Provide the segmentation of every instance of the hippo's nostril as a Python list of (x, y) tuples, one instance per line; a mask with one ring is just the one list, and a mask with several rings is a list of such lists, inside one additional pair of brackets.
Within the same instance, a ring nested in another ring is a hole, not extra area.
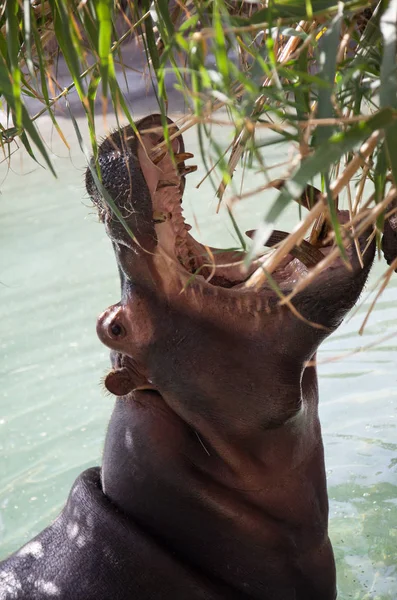
[(97, 335), (104, 344), (118, 352), (120, 351), (120, 344), (127, 336), (128, 327), (123, 314), (123, 308), (119, 303), (110, 307), (99, 316), (97, 322)]
[(113, 337), (118, 338), (124, 337), (125, 335), (125, 330), (121, 324), (117, 322), (113, 322), (110, 327), (110, 331)]

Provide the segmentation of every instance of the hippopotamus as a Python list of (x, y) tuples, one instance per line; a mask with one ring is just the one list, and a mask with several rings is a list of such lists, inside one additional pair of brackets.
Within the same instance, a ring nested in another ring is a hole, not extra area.
[[(363, 231), (358, 243), (347, 245), (347, 260), (338, 257), (314, 278), (310, 276), (316, 260), (305, 260), (296, 250), (285, 257), (269, 278), (264, 272), (262, 255), (247, 266), (244, 251), (219, 251), (196, 242), (184, 218), (181, 203), (190, 157), (175, 125), (168, 119), (169, 141), (164, 142), (161, 116), (154, 114), (109, 135), (99, 147), (100, 183), (94, 162), (87, 171), (86, 186), (114, 248), (121, 284), (121, 299), (98, 317), (97, 330), (100, 340), (111, 349), (111, 369), (104, 381), (106, 389), (117, 397), (107, 432), (101, 467), (90, 468), (79, 476), (59, 517), (46, 529), (0, 565), (0, 600), (154, 600), (159, 599), (188, 600), (336, 600), (335, 562), (328, 534), (328, 503), (322, 438), (318, 412), (316, 353), (321, 342), (338, 327), (360, 295), (374, 259), (375, 241), (368, 241), (371, 231)], [(324, 235), (307, 254), (315, 259), (330, 253), (333, 236)], [(284, 295), (304, 281), (290, 302), (279, 303), (279, 293)], [(340, 223), (346, 223), (346, 214), (339, 212)]]

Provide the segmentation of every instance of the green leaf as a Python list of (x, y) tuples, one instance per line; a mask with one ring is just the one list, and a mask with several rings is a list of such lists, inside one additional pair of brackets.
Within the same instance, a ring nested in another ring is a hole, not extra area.
[(33, 78), (35, 77), (34, 70), (31, 45), (31, 5), (30, 0), (23, 0), (23, 11), (24, 31), (25, 53), (26, 62), (29, 72)]
[[(378, 150), (377, 159), (375, 167), (374, 175), (375, 197), (375, 201), (378, 205), (385, 197), (385, 193), (387, 178), (386, 180), (388, 167), (387, 161), (385, 144), (382, 144)], [(378, 217), (377, 222), (377, 227), (379, 231), (383, 231), (384, 221), (384, 213)]]
[(5, 4), (6, 17), (7, 17), (6, 25), (7, 39), (8, 55), (10, 63), (12, 88), (14, 99), (14, 115), (16, 127), (20, 128), (22, 124), (22, 112), (21, 89), (21, 72), (18, 61), (19, 45), (19, 29), (18, 14), (19, 6), (17, 0), (8, 0)]
[[(304, 83), (301, 77), (297, 76), (296, 84), (295, 82), (294, 87), (294, 93), (296, 102), (296, 106), (297, 116), (299, 120), (306, 120), (310, 112), (310, 95), (309, 90), (306, 86), (302, 85)], [(307, 48), (301, 52), (298, 58), (298, 66), (300, 71), (304, 73), (307, 72), (309, 67), (308, 62), (308, 50)]]
[[(286, 0), (277, 2), (269, 2), (269, 7), (255, 12), (249, 17), (237, 17), (233, 16), (231, 19), (234, 24), (238, 25), (257, 24), (269, 22), (269, 12), (271, 12), (273, 19), (282, 19), (291, 22), (302, 19), (312, 20), (312, 18), (325, 14), (329, 16), (338, 12), (340, 3), (333, 0), (313, 0), (310, 5), (306, 2), (295, 0)], [(370, 5), (369, 0), (349, 0), (343, 3), (346, 11), (354, 11)]]
[(244, 251), (246, 251), (246, 242), (243, 234), (239, 228), (234, 216), (229, 206), (227, 208), (228, 214), (230, 218), (235, 232), (238, 237), (239, 240)]
[(56, 178), (56, 173), (53, 167), (44, 144), (37, 130), (35, 125), (32, 121), (24, 105), (22, 105), (22, 123), (23, 127), (37, 147), (44, 159), (52, 173)]
[[(317, 118), (323, 119), (335, 116), (332, 102), (335, 80), (337, 55), (340, 38), (343, 15), (343, 7), (341, 2), (340, 6), (336, 15), (325, 32), (320, 39), (318, 52), (320, 69), (318, 76), (323, 81), (325, 85), (319, 88), (317, 102)], [(314, 146), (323, 143), (332, 133), (332, 127), (320, 126), (316, 130), (314, 136)]]
[(229, 80), (229, 64), (226, 46), (226, 41), (223, 29), (223, 26), (219, 9), (219, 3), (215, 1), (213, 8), (213, 24), (215, 37), (214, 38), (215, 45), (214, 46), (215, 58), (219, 73), (222, 75), (225, 85), (228, 86)]
[(107, 97), (109, 62), (112, 58), (110, 50), (111, 48), (112, 26), (112, 14), (113, 0), (98, 0), (94, 3), (99, 24), (98, 49), (99, 63), (99, 67), (102, 78), (102, 88), (103, 98)]
[(326, 200), (329, 212), (332, 227), (335, 235), (335, 239), (336, 243), (339, 248), (342, 259), (346, 262), (348, 262), (348, 259), (344, 245), (337, 213), (335, 202), (332, 196), (332, 191), (330, 187), (329, 169), (324, 175), (326, 195)]
[(67, 4), (62, 0), (50, 0), (56, 38), (73, 79), (76, 89), (81, 100), (84, 102), (85, 94), (84, 84), (80, 76), (82, 70), (80, 60), (83, 56), (83, 52), (76, 38), (76, 34), (67, 11)]
[(98, 46), (99, 30), (98, 21), (95, 9), (95, 2), (87, 2), (81, 5), (80, 12), (85, 32), (88, 38), (90, 44), (93, 49), (98, 53)]
[(184, 32), (191, 28), (194, 28), (197, 24), (199, 20), (199, 16), (198, 14), (194, 14), (189, 18), (184, 21), (179, 28), (179, 32)]
[(374, 174), (375, 195), (375, 199), (376, 203), (380, 202), (384, 199), (385, 195), (386, 180), (387, 172), (387, 162), (385, 149), (385, 145), (383, 143), (379, 149), (377, 155), (377, 159)]
[[(16, 127), (17, 132), (23, 135), (26, 131), (37, 147), (54, 176), (57, 176), (51, 162), (44, 144), (22, 101), (21, 103), (21, 128)], [(14, 89), (11, 83), (7, 66), (3, 57), (0, 57), (0, 93), (4, 95), (8, 107), (14, 115), (15, 113), (15, 102)], [(34, 160), (38, 162), (36, 158), (31, 151), (30, 145), (28, 146), (25, 142), (25, 147)], [(22, 138), (23, 143), (26, 138)]]
[[(367, 120), (354, 125), (346, 131), (335, 134), (323, 144), (317, 147), (314, 153), (303, 160), (292, 176), (285, 184), (278, 197), (265, 216), (263, 223), (254, 239), (254, 249), (256, 239), (265, 240), (269, 237), (275, 222), (292, 200), (298, 198), (303, 192), (308, 182), (312, 180), (316, 175), (327, 172), (330, 167), (342, 158), (344, 154), (352, 150), (366, 139), (376, 130), (391, 127), (396, 122), (397, 114), (389, 108), (385, 108)], [(251, 261), (253, 252), (247, 257), (247, 262)]]
[[(41, 88), (44, 100), (47, 107), (47, 111), (56, 129), (59, 136), (67, 147), (70, 148), (57, 121), (51, 108), (50, 99), (47, 86), (47, 79), (45, 70), (44, 55), (40, 37), (35, 27), (33, 29), (33, 36), (34, 40), (37, 50), (37, 56), (39, 65), (40, 79)], [(25, 92), (26, 95), (26, 89)]]
[(158, 21), (158, 25), (160, 29), (163, 40), (165, 44), (169, 42), (172, 38), (174, 33), (174, 26), (170, 17), (170, 11), (169, 4), (168, 0), (156, 0), (154, 4), (155, 4), (157, 14), (159, 19)]
[(89, 85), (87, 95), (89, 106), (90, 113), (94, 116), (95, 108), (95, 101), (99, 84), (101, 81), (101, 77), (97, 68), (92, 72)]
[[(380, 26), (383, 38), (383, 54), (380, 75), (380, 103), (381, 107), (386, 107), (397, 108), (397, 64), (396, 60), (397, 50), (397, 0), (390, 0), (387, 7), (380, 20)], [(386, 131), (386, 136), (385, 140), (388, 157), (395, 184), (397, 184), (397, 122)]]

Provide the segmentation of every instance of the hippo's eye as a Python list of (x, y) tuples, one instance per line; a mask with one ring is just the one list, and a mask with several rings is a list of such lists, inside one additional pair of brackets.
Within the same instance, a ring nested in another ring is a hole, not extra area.
[(125, 331), (122, 325), (116, 322), (112, 324), (110, 328), (111, 334), (115, 337), (120, 337), (125, 335)]

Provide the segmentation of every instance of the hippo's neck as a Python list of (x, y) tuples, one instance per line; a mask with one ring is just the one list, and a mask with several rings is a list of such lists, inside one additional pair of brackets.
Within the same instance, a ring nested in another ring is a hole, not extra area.
[[(321, 437), (316, 406), (307, 406), (294, 422), (263, 433), (263, 442), (260, 448), (256, 439), (252, 447), (236, 449), (234, 442), (229, 444), (234, 457), (230, 463), (217, 453), (209, 440), (203, 439), (199, 432), (193, 430), (169, 409), (159, 394), (152, 392), (141, 392), (118, 401), (109, 426), (105, 447), (102, 474), (104, 492), (120, 509), (185, 563), (209, 577), (224, 582), (243, 597), (280, 600), (310, 600), (315, 599), (334, 600), (334, 564), (327, 534), (328, 509)], [(227, 447), (227, 439), (222, 447)]]

